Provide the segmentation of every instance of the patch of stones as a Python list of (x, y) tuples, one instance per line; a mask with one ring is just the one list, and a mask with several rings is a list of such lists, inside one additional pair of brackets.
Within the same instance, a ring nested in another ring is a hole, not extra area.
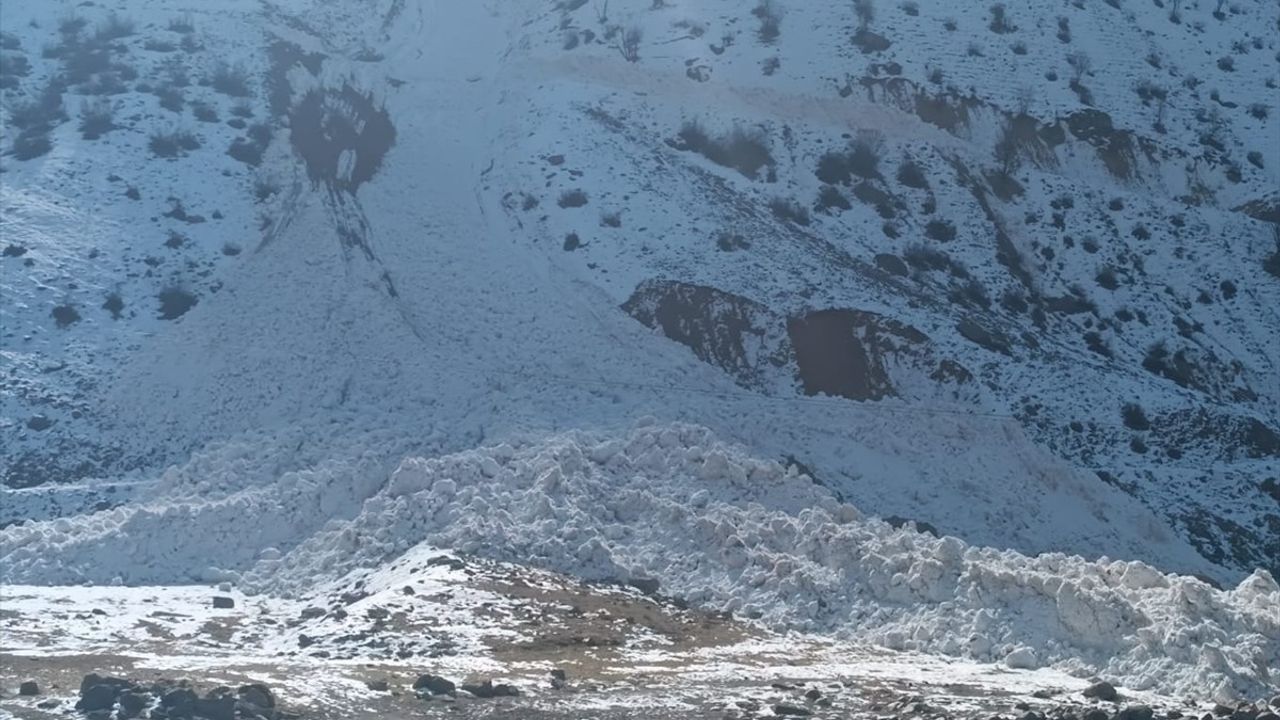
[(300, 716), (280, 709), (272, 691), (267, 685), (259, 683), (240, 686), (237, 690), (221, 685), (200, 695), (187, 681), (163, 681), (145, 684), (126, 679), (90, 673), (83, 678), (75, 709), (90, 720), (129, 720), (133, 718), (146, 718), (150, 720), (293, 720)]

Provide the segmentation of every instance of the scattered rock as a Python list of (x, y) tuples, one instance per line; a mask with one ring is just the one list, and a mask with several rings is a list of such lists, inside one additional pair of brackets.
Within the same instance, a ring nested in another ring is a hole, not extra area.
[(565, 671), (557, 668), (550, 671), (552, 688), (557, 690), (565, 688), (567, 685), (567, 675)]
[(60, 701), (56, 699), (50, 699), (41, 702), (36, 705), (37, 708), (45, 710), (50, 710), (55, 709), (61, 705)]
[(504, 684), (494, 684), (492, 680), (487, 680), (478, 684), (463, 684), (460, 688), (478, 698), (486, 699), (504, 696), (516, 697), (520, 695), (519, 690), (512, 685)]
[(450, 694), (456, 692), (456, 687), (455, 683), (439, 676), (428, 674), (424, 674), (419, 676), (412, 686), (414, 690), (424, 695), (423, 691), (432, 695), (437, 695)]
[(629, 582), (630, 586), (635, 588), (646, 595), (654, 595), (659, 591), (660, 584), (657, 579), (647, 578), (632, 578)]
[(1269, 703), (1268, 703), (1270, 707), (1280, 709), (1280, 695), (1276, 695), (1270, 699)]
[(114, 707), (118, 691), (114, 686), (102, 684), (97, 684), (82, 689), (80, 698), (76, 705), (76, 709), (88, 713), (98, 711), (109, 711)]
[(239, 702), (259, 709), (270, 710), (276, 708), (276, 703), (273, 692), (265, 685), (258, 683), (241, 686), (237, 691)]
[(145, 709), (151, 704), (152, 700), (151, 696), (145, 693), (129, 691), (120, 695), (118, 716), (122, 719), (132, 718), (140, 716)]
[(40, 694), (39, 685), (34, 681), (24, 681), (19, 688), (19, 696), (35, 696)]
[(812, 715), (811, 711), (804, 707), (787, 703), (778, 703), (773, 706), (773, 711), (775, 715), (800, 717)]
[(806, 698), (811, 701), (815, 701), (820, 698), (822, 694), (820, 690), (816, 688), (810, 688), (805, 694)]
[(1105, 711), (1099, 708), (1093, 708), (1086, 711), (1081, 720), (1109, 720), (1109, 714)]
[(376, 692), (385, 692), (389, 690), (389, 684), (387, 680), (383, 679), (367, 680), (366, 685), (369, 690)]
[(1235, 709), (1220, 703), (1219, 704), (1215, 704), (1212, 710), (1212, 714), (1217, 717), (1224, 717), (1232, 715)]
[(214, 596), (212, 602), (213, 607), (216, 609), (229, 609), (234, 608), (235, 604), (232, 598), (224, 596)]
[(1154, 712), (1150, 706), (1142, 705), (1133, 705), (1124, 708), (1115, 715), (1113, 720), (1153, 720)]
[(1102, 701), (1113, 702), (1118, 698), (1118, 694), (1115, 688), (1111, 683), (1104, 681), (1100, 681), (1086, 688), (1082, 694), (1088, 698), (1094, 698)]

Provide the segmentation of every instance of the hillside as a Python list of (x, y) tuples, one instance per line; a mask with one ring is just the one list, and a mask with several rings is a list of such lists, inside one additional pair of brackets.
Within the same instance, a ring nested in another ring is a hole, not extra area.
[[(1274, 689), (1280, 620), (1267, 610), (1280, 569), (1280, 126), (1280, 9), (1273, 3), (1122, 0), (983, 4), (673, 0), (494, 2), (143, 0), (125, 3), (17, 2), (6, 5), (0, 71), (3, 94), (0, 458), (0, 580), (28, 585), (229, 583), (285, 597), (428, 546), (598, 581), (652, 579), (681, 602), (790, 630), (988, 662), (1026, 659), (1083, 677), (1102, 672), (1160, 694), (1237, 699)], [(1080, 633), (1076, 594), (1097, 600), (1119, 643), (1105, 652)], [(1179, 649), (1203, 622), (1215, 627), (1213, 658)], [(465, 513), (422, 514), (449, 496), (441, 482), (469, 491)], [(1059, 614), (1049, 635), (1025, 635), (1026, 613)], [(1144, 646), (1143, 623), (1167, 624), (1168, 644)], [(510, 498), (495, 477), (539, 491)], [(608, 498), (629, 488), (635, 507)]]

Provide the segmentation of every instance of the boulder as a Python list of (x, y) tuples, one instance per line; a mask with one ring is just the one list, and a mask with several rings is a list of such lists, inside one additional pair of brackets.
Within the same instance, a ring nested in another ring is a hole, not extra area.
[(1107, 702), (1114, 702), (1118, 697), (1117, 691), (1111, 683), (1104, 681), (1100, 681), (1088, 687), (1083, 692), (1084, 697), (1096, 699)]
[(216, 609), (230, 609), (235, 607), (235, 603), (232, 598), (224, 596), (214, 596), (212, 600), (212, 606)]
[(122, 720), (139, 717), (147, 707), (152, 703), (152, 697), (148, 694), (140, 692), (129, 691), (121, 694), (118, 699), (119, 704), (118, 717)]
[(773, 706), (774, 715), (785, 716), (802, 717), (812, 715), (811, 711), (804, 707), (788, 703), (778, 703)]
[(263, 709), (272, 709), (276, 707), (276, 702), (273, 693), (266, 685), (258, 683), (241, 686), (237, 692), (238, 696), (241, 703)]
[(39, 685), (34, 681), (24, 681), (19, 688), (19, 696), (35, 696), (40, 694)]
[(1113, 720), (1153, 720), (1154, 713), (1151, 707), (1146, 705), (1134, 705), (1128, 706), (1121, 710), (1114, 716)]
[(446, 694), (450, 694), (456, 691), (456, 684), (442, 677), (430, 674), (424, 674), (419, 676), (412, 686), (414, 690), (420, 694), (441, 695)]
[(478, 698), (486, 699), (504, 696), (520, 696), (519, 690), (513, 686), (508, 684), (494, 684), (492, 680), (486, 680), (481, 683), (463, 684), (460, 688)]
[(389, 690), (389, 684), (387, 680), (383, 679), (374, 679), (366, 682), (366, 685), (369, 690), (376, 692), (385, 692)]
[(97, 684), (82, 690), (79, 700), (76, 705), (76, 709), (88, 713), (99, 711), (109, 711), (114, 708), (119, 691), (116, 687), (106, 684)]

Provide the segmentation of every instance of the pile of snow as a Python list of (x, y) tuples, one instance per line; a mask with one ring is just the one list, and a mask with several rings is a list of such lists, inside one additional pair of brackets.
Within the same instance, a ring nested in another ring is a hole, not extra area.
[(388, 479), (373, 467), (346, 466), (286, 475), (274, 486), (235, 492), (214, 501), (166, 500), (83, 518), (9, 528), (0, 533), (4, 580), (30, 582), (118, 579), (131, 582), (238, 576), (246, 589), (297, 596), (358, 567), (378, 567), (422, 544), (599, 579), (658, 579), (664, 593), (783, 628), (834, 633), (895, 648), (973, 657), (1021, 668), (1051, 665), (1079, 675), (1101, 675), (1132, 688), (1203, 697), (1207, 691), (1224, 700), (1274, 685), (1269, 668), (1280, 666), (1280, 588), (1269, 574), (1259, 570), (1233, 590), (1218, 591), (1193, 578), (1165, 575), (1144, 564), (1048, 554), (1033, 558), (1010, 551), (973, 547), (953, 537), (937, 538), (867, 518), (791, 467), (749, 457), (696, 426), (647, 424), (620, 436), (569, 433), (519, 445), (505, 444), (438, 457), (405, 459)]

